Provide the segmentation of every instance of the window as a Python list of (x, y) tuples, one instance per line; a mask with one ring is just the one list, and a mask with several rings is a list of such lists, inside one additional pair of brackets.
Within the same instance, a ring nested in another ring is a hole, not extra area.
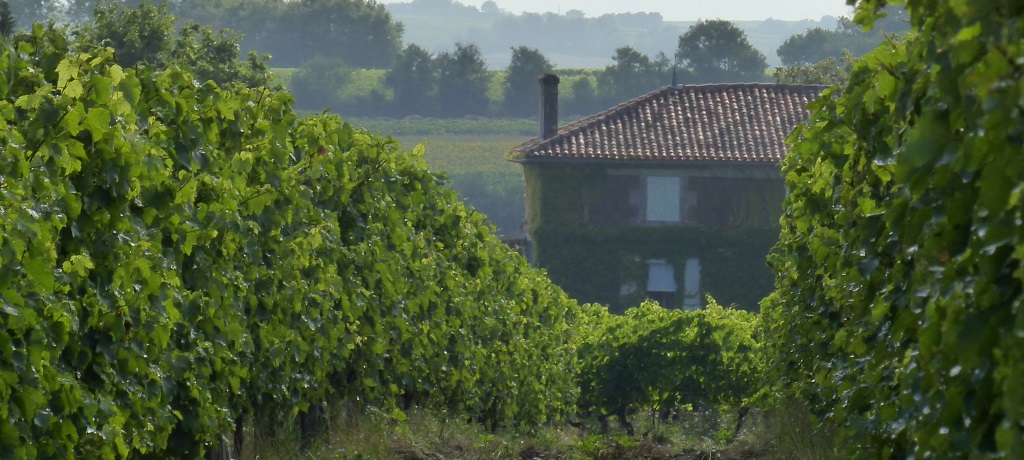
[[(679, 307), (677, 300), (679, 292), (676, 280), (674, 266), (663, 260), (649, 260), (648, 265), (648, 273), (646, 291), (646, 297), (656, 301), (665, 308), (674, 308)], [(703, 308), (703, 301), (700, 288), (700, 274), (701, 266), (698, 258), (687, 258), (683, 272), (682, 309), (695, 310)]]
[(662, 260), (653, 260), (648, 262), (647, 297), (658, 302), (662, 306), (666, 308), (673, 308), (677, 306), (675, 300), (677, 289), (674, 269), (672, 265)]
[(681, 222), (681, 200), (682, 178), (674, 176), (647, 176), (646, 181), (646, 220), (650, 222)]

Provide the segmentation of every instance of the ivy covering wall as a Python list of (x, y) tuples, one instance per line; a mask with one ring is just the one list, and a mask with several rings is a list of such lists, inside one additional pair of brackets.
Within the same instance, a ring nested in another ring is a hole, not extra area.
[[(759, 301), (773, 289), (773, 277), (765, 262), (767, 254), (779, 237), (778, 223), (784, 191), (782, 181), (750, 180), (741, 191), (732, 190), (733, 195), (745, 197), (737, 206), (741, 213), (734, 218), (734, 224), (725, 226), (689, 225), (602, 225), (591, 223), (590, 214), (603, 206), (609, 182), (608, 165), (550, 164), (524, 163), (526, 190), (528, 230), (532, 239), (535, 265), (547, 270), (551, 279), (573, 297), (583, 302), (595, 302), (607, 305), (613, 313), (638, 304), (646, 297), (647, 260), (664, 260), (675, 268), (676, 283), (681, 292), (684, 285), (683, 270), (688, 258), (700, 259), (700, 292), (711, 294), (723, 304), (756, 312)], [(710, 166), (700, 173), (706, 176), (715, 174), (716, 167)], [(624, 295), (620, 288), (633, 284), (637, 289)], [(771, 167), (767, 166), (752, 174), (763, 176)], [(735, 187), (737, 182), (734, 178), (726, 181)], [(616, 170), (621, 172), (624, 168), (615, 164)]]

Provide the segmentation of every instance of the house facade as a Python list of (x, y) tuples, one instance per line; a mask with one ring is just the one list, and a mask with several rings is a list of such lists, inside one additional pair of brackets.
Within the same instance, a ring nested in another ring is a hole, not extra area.
[(534, 265), (546, 269), (551, 279), (579, 301), (605, 304), (616, 312), (652, 297), (665, 307), (702, 308), (707, 293), (723, 304), (756, 311), (760, 300), (773, 289), (773, 276), (765, 264), (766, 254), (778, 239), (781, 204), (786, 192), (778, 163), (787, 153), (786, 136), (809, 115), (805, 107), (822, 93), (822, 86), (759, 84), (721, 84), (666, 87), (558, 129), (557, 125), (557, 76), (542, 76), (541, 136), (511, 149), (507, 158), (522, 165), (526, 187), (527, 227)]

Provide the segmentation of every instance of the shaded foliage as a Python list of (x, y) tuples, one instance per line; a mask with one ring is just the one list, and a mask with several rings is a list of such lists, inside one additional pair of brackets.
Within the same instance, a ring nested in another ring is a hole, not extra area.
[(0, 37), (5, 38), (9, 38), (14, 33), (17, 23), (15, 18), (11, 11), (10, 7), (7, 0), (0, 0)]
[(60, 6), (51, 0), (6, 0), (11, 13), (17, 24), (21, 24), (21, 27), (26, 28), (31, 24), (37, 22), (44, 23), (53, 18)]
[(752, 398), (761, 388), (765, 366), (757, 336), (760, 320), (757, 314), (722, 307), (709, 297), (706, 309), (693, 311), (665, 309), (652, 301), (645, 301), (640, 305), (627, 310), (621, 315), (613, 315), (601, 308), (590, 305), (587, 318), (577, 326), (581, 329), (579, 349), (580, 369), (580, 410), (586, 414), (627, 414), (638, 410), (660, 412), (666, 416), (677, 410), (737, 407)]

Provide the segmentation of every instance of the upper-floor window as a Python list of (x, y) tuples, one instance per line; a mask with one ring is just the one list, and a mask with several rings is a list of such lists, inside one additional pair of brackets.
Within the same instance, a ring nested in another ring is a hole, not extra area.
[(687, 204), (684, 200), (685, 178), (677, 176), (646, 176), (646, 207), (645, 220), (649, 222), (658, 222), (673, 223), (686, 222), (687, 218), (683, 204)]
[(681, 177), (672, 176), (647, 176), (646, 181), (646, 220), (652, 222), (680, 222)]

